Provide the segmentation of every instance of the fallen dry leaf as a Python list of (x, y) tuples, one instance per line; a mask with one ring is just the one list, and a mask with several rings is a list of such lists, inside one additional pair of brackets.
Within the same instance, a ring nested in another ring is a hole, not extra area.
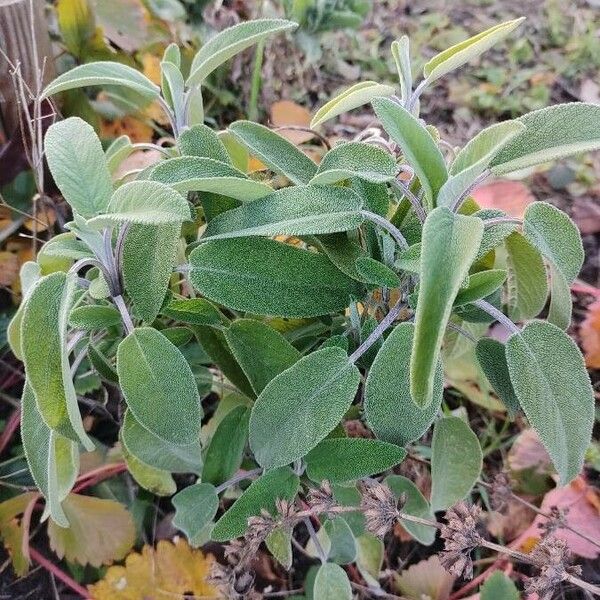
[(133, 143), (148, 142), (152, 142), (153, 131), (150, 126), (131, 116), (127, 116), (113, 121), (102, 120), (100, 134), (102, 138), (109, 139), (114, 139), (122, 135), (128, 135)]
[[(271, 123), (274, 128), (286, 126), (292, 126), (309, 127), (311, 120), (310, 112), (305, 108), (292, 101), (286, 100), (282, 100), (271, 104), (270, 117)], [(282, 129), (278, 133), (293, 143), (299, 145), (312, 139), (315, 136), (310, 132), (286, 129)]]
[(145, 168), (158, 162), (162, 158), (162, 154), (157, 150), (149, 150), (147, 151), (137, 151), (132, 153), (119, 164), (114, 174), (114, 179), (118, 180), (130, 172)]
[(501, 513), (494, 511), (487, 514), (486, 521), (487, 528), (491, 535), (507, 542), (510, 542), (515, 539), (527, 529), (535, 516), (534, 511), (516, 500), (511, 500), (508, 504), (506, 509)]
[(441, 565), (438, 556), (433, 554), (429, 559), (421, 561), (396, 575), (396, 585), (398, 590), (409, 600), (422, 600), (425, 598), (432, 600), (447, 600), (451, 593), (455, 578), (444, 569)]
[(50, 227), (53, 226), (56, 221), (56, 214), (54, 209), (50, 206), (42, 207), (38, 207), (35, 213), (35, 218), (29, 218), (25, 220), (23, 224), (25, 228), (32, 232), (37, 233), (45, 231)]
[(552, 471), (552, 463), (550, 457), (541, 442), (536, 432), (532, 429), (525, 429), (517, 438), (514, 442), (508, 454), (508, 465), (511, 471), (530, 471), (537, 474), (546, 474)]
[(0, 254), (0, 285), (8, 287), (12, 286), (15, 281), (17, 280), (19, 272), (19, 260), (17, 255), (11, 252), (1, 251)]
[(517, 181), (499, 180), (477, 187), (471, 194), (481, 208), (486, 208), (503, 210), (509, 216), (517, 218), (523, 218), (526, 207), (535, 200), (534, 196), (526, 185)]
[(588, 306), (586, 316), (580, 325), (579, 332), (585, 358), (586, 364), (589, 368), (600, 369), (600, 299)]

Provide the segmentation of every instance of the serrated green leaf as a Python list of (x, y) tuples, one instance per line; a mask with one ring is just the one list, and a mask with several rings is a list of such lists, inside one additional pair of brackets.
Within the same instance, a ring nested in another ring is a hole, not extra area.
[(48, 128), (44, 141), (45, 156), (54, 179), (66, 201), (83, 217), (91, 217), (107, 209), (113, 188), (111, 177), (106, 163), (100, 140), (90, 125), (78, 117), (71, 117), (65, 120), (55, 123)]
[(228, 240), (210, 241), (194, 249), (190, 255), (190, 279), (195, 288), (209, 299), (234, 309), (282, 317), (307, 317), (321, 315), (345, 308), (350, 302), (350, 296), (361, 297), (362, 287), (342, 273), (323, 255), (263, 238), (240, 238)]
[(175, 263), (181, 227), (179, 222), (160, 225), (147, 225), (133, 224), (128, 230), (123, 244), (122, 265), (122, 276), (125, 289), (133, 303), (134, 315), (148, 323), (153, 322), (161, 310)]
[(364, 81), (351, 86), (330, 100), (315, 113), (310, 125), (313, 129), (324, 122), (339, 115), (368, 103), (377, 97), (392, 96), (395, 92), (394, 87), (378, 83), (374, 81)]
[(334, 563), (327, 563), (320, 566), (315, 578), (313, 593), (313, 598), (321, 600), (352, 600), (352, 591), (348, 577), (345, 571), (338, 565)]
[(495, 158), (491, 164), (493, 173), (499, 175), (522, 169), (582, 152), (600, 149), (600, 105), (584, 103), (568, 103), (549, 107), (529, 113), (517, 119), (527, 128), (509, 143)]
[(133, 90), (148, 100), (153, 100), (159, 96), (160, 89), (139, 71), (122, 63), (107, 61), (99, 61), (76, 66), (53, 80), (44, 90), (42, 94), (42, 99), (66, 90), (89, 86), (123, 86)]
[(480, 591), (480, 600), (520, 600), (520, 595), (515, 585), (508, 576), (501, 571), (495, 571), (485, 582)]
[(593, 392), (581, 353), (575, 343), (559, 328), (547, 322), (535, 321), (526, 325), (519, 334), (513, 334), (506, 343), (506, 357), (511, 381), (516, 395), (530, 424), (537, 432), (560, 476), (561, 485), (565, 485), (578, 475), (583, 465), (585, 451), (589, 444), (594, 417), (594, 401)]
[(268, 550), (279, 563), (287, 570), (291, 568), (293, 561), (293, 555), (291, 543), (291, 539), (292, 533), (290, 529), (282, 526), (278, 526), (266, 537), (265, 542)]
[(190, 128), (183, 131), (176, 140), (182, 156), (194, 156), (202, 158), (210, 158), (227, 164), (231, 164), (231, 160), (225, 146), (216, 132), (205, 124), (197, 124)]
[(421, 437), (430, 427), (440, 407), (443, 394), (443, 369), (439, 359), (435, 371), (433, 399), (427, 408), (421, 409), (415, 405), (409, 391), (409, 379), (410, 357), (413, 343), (414, 327), (413, 323), (401, 323), (392, 331), (379, 351), (371, 367), (365, 385), (365, 415), (367, 424), (380, 439), (403, 446)]
[(187, 445), (175, 445), (167, 442), (142, 426), (135, 418), (130, 410), (126, 410), (121, 431), (121, 440), (128, 452), (144, 463), (154, 468), (174, 473), (195, 473), (199, 475), (203, 472), (202, 454), (199, 439)]
[(196, 546), (204, 541), (207, 528), (211, 523), (215, 516), (219, 506), (219, 499), (214, 487), (208, 483), (196, 483), (178, 492), (171, 500), (176, 512), (172, 521), (174, 526), (184, 532), (192, 546)]
[(190, 298), (192, 299), (173, 300), (161, 311), (164, 315), (181, 322), (198, 325), (212, 325), (217, 326), (222, 324), (224, 317), (216, 307), (207, 300), (200, 298)]
[(478, 437), (460, 417), (443, 417), (437, 421), (434, 427), (432, 442), (431, 476), (432, 478), (431, 507), (434, 512), (447, 509), (466, 497), (470, 492), (481, 472), (483, 457)]
[(483, 298), (486, 298), (500, 288), (506, 279), (507, 275), (507, 271), (500, 269), (492, 269), (485, 271), (481, 271), (472, 275), (468, 276), (467, 285), (459, 290), (454, 302), (455, 307), (470, 303)]
[(306, 185), (317, 172), (317, 165), (305, 154), (284, 137), (264, 126), (248, 121), (238, 121), (231, 124), (227, 130), (248, 149), (251, 154), (259, 159), (272, 170), (283, 175), (296, 185)]
[(319, 483), (325, 480), (335, 483), (350, 481), (373, 475), (387, 470), (400, 463), (406, 456), (406, 451), (398, 446), (383, 441), (360, 438), (330, 438), (322, 441), (307, 454), (305, 458), (308, 476), (314, 481)]
[(548, 294), (548, 285), (546, 269), (540, 253), (519, 233), (515, 232), (507, 237), (505, 241), (507, 256), (508, 278), (507, 282), (508, 292), (508, 315), (514, 321), (526, 320), (537, 316), (545, 306)]
[(275, 503), (277, 499), (293, 501), (298, 491), (300, 483), (298, 478), (288, 466), (268, 471), (252, 483), (217, 522), (212, 532), (212, 539), (216, 541), (226, 541), (243, 535), (247, 528), (248, 517), (259, 515), (262, 509), (274, 514), (276, 508)]
[(496, 25), (464, 41), (454, 45), (446, 50), (436, 55), (425, 64), (423, 71), (424, 76), (429, 82), (433, 82), (453, 70), (463, 65), (484, 52), (506, 37), (526, 19), (522, 17)]
[(434, 374), (440, 353), (441, 343), (451, 312), (453, 303), (476, 255), (480, 245), (483, 233), (483, 222), (477, 218), (455, 214), (444, 207), (438, 207), (428, 215), (423, 230), (421, 260), (421, 274), (415, 321), (415, 331), (410, 366), (410, 385), (411, 395), (416, 404), (421, 407), (427, 407), (432, 399), (434, 387)]
[(397, 103), (387, 98), (376, 98), (372, 102), (375, 112), (383, 127), (390, 136), (401, 148), (407, 161), (414, 170), (425, 193), (426, 200), (429, 207), (433, 209), (439, 191), (447, 179), (448, 175), (444, 157), (426, 128), (408, 111)]
[(264, 388), (253, 407), (250, 422), (250, 446), (258, 463), (267, 468), (288, 464), (304, 456), (331, 432), (340, 421), (352, 403), (361, 377), (358, 370), (349, 360), (345, 352), (339, 348), (325, 348), (307, 355), (276, 377)]
[(191, 368), (179, 350), (158, 331), (148, 327), (134, 329), (119, 345), (117, 353), (117, 370), (122, 391), (128, 406), (136, 420), (144, 427), (163, 440), (176, 445), (192, 444), (198, 440), (202, 413), (197, 387)]
[(312, 186), (295, 186), (281, 189), (269, 195), (218, 215), (210, 221), (200, 241), (207, 240), (254, 236), (295, 235), (295, 236), (333, 233), (355, 229), (361, 225), (364, 219), (360, 213), (362, 203), (358, 195), (346, 188), (340, 188)]
[(192, 87), (201, 84), (212, 71), (243, 50), (276, 33), (295, 29), (298, 25), (290, 21), (279, 19), (257, 19), (240, 23), (228, 28), (217, 34), (202, 46), (193, 59), (186, 85)]
[(151, 179), (165, 184), (181, 193), (185, 193), (189, 191), (217, 193), (225, 196), (243, 201), (252, 201), (272, 193), (273, 189), (264, 183), (250, 179), (246, 175), (229, 164), (211, 158), (192, 156), (184, 156), (160, 162), (152, 170), (150, 174)]
[(398, 275), (386, 265), (368, 256), (359, 256), (356, 260), (356, 270), (362, 281), (381, 287), (395, 288), (400, 285), (400, 279)]
[(74, 328), (88, 331), (110, 327), (121, 323), (121, 316), (118, 310), (112, 306), (106, 305), (86, 305), (74, 308), (69, 315), (69, 325)]
[(393, 180), (396, 173), (396, 164), (392, 155), (372, 145), (359, 142), (347, 142), (336, 146), (327, 152), (319, 164), (317, 172), (310, 181), (310, 185), (330, 185), (354, 177), (374, 183), (381, 183)]
[(257, 395), (260, 394), (266, 385), (276, 376), (297, 362), (301, 357), (300, 352), (286, 340), (284, 336), (263, 322), (249, 319), (236, 319), (224, 333), (228, 344), (236, 360), (241, 367)]

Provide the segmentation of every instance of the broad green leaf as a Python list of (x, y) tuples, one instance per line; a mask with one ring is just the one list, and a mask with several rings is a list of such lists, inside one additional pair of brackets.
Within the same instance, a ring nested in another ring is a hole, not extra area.
[(186, 85), (192, 87), (201, 84), (212, 71), (243, 50), (276, 33), (295, 29), (298, 24), (282, 19), (257, 19), (240, 23), (224, 30), (217, 34), (202, 46), (193, 59)]
[(172, 343), (176, 346), (180, 347), (184, 346), (189, 343), (194, 335), (190, 328), (183, 326), (177, 326), (173, 327), (168, 327), (161, 330), (161, 333)]
[(110, 173), (114, 175), (123, 160), (133, 153), (134, 147), (128, 135), (121, 135), (113, 141), (105, 151), (105, 160)]
[(164, 315), (181, 322), (198, 325), (208, 325), (219, 326), (223, 321), (223, 316), (215, 306), (206, 300), (201, 298), (190, 298), (192, 299), (173, 300), (161, 311)]
[(349, 579), (345, 571), (338, 565), (334, 563), (327, 563), (320, 566), (315, 579), (313, 591), (313, 598), (321, 600), (352, 600), (352, 591)]
[(539, 252), (555, 265), (561, 271), (568, 284), (572, 283), (579, 273), (583, 265), (585, 257), (581, 236), (577, 227), (566, 213), (545, 202), (534, 202), (526, 208), (523, 226), (523, 234), (528, 241), (539, 250)]
[(550, 284), (550, 303), (547, 318), (547, 320), (565, 331), (571, 323), (573, 304), (570, 286), (563, 274), (554, 264), (549, 264)]
[(326, 541), (324, 550), (327, 554), (328, 560), (340, 565), (353, 563), (356, 559), (357, 551), (355, 538), (351, 529), (346, 521), (341, 517), (333, 517), (326, 520), (322, 528), (325, 534), (324, 538)]
[(435, 370), (433, 400), (424, 410), (416, 406), (410, 394), (409, 381), (410, 358), (414, 334), (414, 325), (410, 323), (401, 323), (391, 332), (380, 349), (371, 367), (365, 385), (365, 395), (364, 406), (366, 422), (378, 438), (402, 446), (420, 438), (430, 427), (440, 407), (443, 394), (443, 369), (439, 359)]
[(374, 81), (364, 81), (351, 86), (330, 100), (315, 113), (310, 125), (313, 129), (324, 122), (339, 115), (368, 103), (377, 97), (392, 96), (395, 92), (394, 87), (378, 83)]
[(279, 563), (287, 570), (291, 568), (293, 561), (293, 555), (291, 541), (292, 533), (289, 527), (278, 526), (266, 537), (265, 542), (268, 550)]
[(113, 193), (105, 213), (89, 220), (87, 224), (96, 229), (113, 226), (119, 223), (128, 222), (145, 225), (158, 225), (178, 223), (191, 219), (190, 209), (187, 201), (182, 195), (165, 184), (154, 181), (132, 181), (122, 185)]
[(200, 475), (203, 470), (203, 461), (199, 439), (187, 445), (175, 445), (167, 442), (142, 426), (135, 418), (129, 409), (124, 416), (121, 434), (121, 440), (128, 452), (144, 463), (154, 468), (174, 473), (194, 473)]
[(406, 105), (409, 98), (412, 92), (413, 82), (412, 71), (410, 57), (410, 43), (407, 35), (403, 35), (400, 39), (392, 42), (391, 47), (391, 52), (393, 56), (397, 70), (399, 78), (401, 93), (401, 98), (403, 105)]
[(122, 263), (122, 276), (125, 289), (132, 302), (135, 316), (148, 323), (152, 323), (156, 318), (163, 304), (175, 263), (181, 227), (179, 222), (160, 225), (149, 225), (133, 224), (129, 229), (126, 234), (123, 246)]
[(509, 317), (514, 321), (531, 319), (538, 315), (545, 306), (548, 294), (548, 285), (546, 269), (540, 253), (520, 234), (516, 232), (508, 236), (505, 241), (507, 256), (508, 277), (507, 282), (508, 296), (507, 301)]
[(319, 350), (304, 357), (272, 380), (261, 393), (253, 407), (250, 422), (250, 446), (258, 463), (265, 468), (286, 465), (304, 456), (329, 434), (341, 420), (352, 403), (360, 381), (359, 371), (349, 360), (343, 349), (333, 347)]
[(395, 288), (400, 286), (400, 278), (395, 272), (386, 265), (368, 256), (359, 256), (355, 262), (356, 270), (362, 281), (381, 287)]
[(276, 510), (275, 503), (277, 499), (292, 501), (295, 497), (298, 491), (300, 483), (298, 478), (288, 466), (268, 471), (252, 483), (217, 522), (212, 532), (212, 539), (216, 541), (227, 541), (243, 535), (247, 528), (248, 517), (259, 515), (263, 509), (273, 514)]
[(190, 255), (190, 279), (195, 288), (209, 299), (234, 309), (282, 317), (310, 317), (344, 309), (349, 305), (351, 296), (358, 297), (362, 295), (362, 287), (342, 273), (323, 255), (264, 238), (240, 238), (228, 240), (210, 241), (194, 249)]
[(467, 496), (480, 475), (483, 457), (478, 437), (461, 418), (452, 416), (439, 419), (435, 424), (432, 441), (431, 478), (432, 476), (431, 506), (433, 511), (444, 510), (452, 506)]
[(210, 158), (194, 156), (184, 156), (163, 161), (153, 168), (150, 174), (151, 179), (167, 185), (183, 194), (190, 191), (218, 193), (225, 196), (243, 201), (255, 200), (272, 193), (274, 189), (263, 183), (250, 179), (246, 175), (229, 164)]
[(383, 127), (390, 136), (401, 148), (407, 161), (414, 170), (424, 191), (428, 206), (433, 209), (438, 193), (448, 177), (447, 170), (444, 158), (431, 135), (423, 125), (408, 111), (397, 103), (387, 98), (376, 98), (372, 102), (375, 112)]
[(422, 245), (420, 241), (416, 243), (411, 245), (409, 248), (398, 253), (398, 257), (395, 263), (395, 267), (400, 270), (406, 271), (411, 273), (420, 274), (421, 253)]
[(440, 353), (441, 344), (455, 299), (480, 246), (483, 233), (483, 222), (477, 218), (455, 214), (444, 207), (439, 207), (428, 215), (423, 230), (421, 260), (421, 272), (419, 294), (416, 311), (414, 340), (410, 364), (410, 387), (411, 395), (416, 404), (422, 408), (428, 406), (432, 400), (434, 388), (434, 375)]
[(250, 319), (236, 319), (224, 333), (228, 344), (234, 356), (250, 382), (256, 394), (260, 394), (266, 385), (275, 377), (297, 362), (301, 356), (300, 352), (286, 340), (283, 335), (265, 323)]
[[(398, 475), (391, 475), (385, 478), (384, 482), (391, 490), (397, 498), (405, 495), (405, 502), (402, 508), (402, 512), (412, 516), (435, 521), (435, 518), (428, 502), (419, 489), (412, 481), (405, 477)], [(405, 520), (400, 520), (402, 526), (420, 543), (429, 546), (435, 541), (436, 533), (435, 528)]]
[(252, 155), (259, 159), (272, 170), (283, 175), (296, 185), (308, 184), (317, 171), (317, 165), (306, 155), (284, 137), (264, 126), (248, 121), (236, 121), (229, 126), (228, 131), (240, 142), (245, 146)]
[(449, 206), (465, 193), (477, 180), (480, 175), (486, 170), (493, 159), (508, 142), (525, 129), (524, 125), (517, 121), (505, 121), (491, 126), (483, 130), (474, 138), (458, 153), (449, 170), (449, 177), (440, 190), (438, 196), (438, 205)]
[(362, 203), (358, 195), (346, 188), (341, 187), (311, 186), (293, 186), (281, 189), (269, 195), (218, 215), (210, 221), (201, 240), (221, 239), (238, 237), (257, 236), (326, 234), (355, 229), (361, 225), (364, 219), (360, 213)]
[(366, 533), (356, 538), (356, 544), (357, 552), (356, 565), (361, 575), (370, 586), (379, 587), (378, 581), (383, 565), (385, 550), (382, 540), (371, 534)]
[(194, 156), (202, 158), (210, 158), (227, 164), (231, 164), (231, 160), (225, 146), (215, 131), (206, 125), (202, 124), (197, 124), (190, 128), (183, 131), (176, 140), (182, 156)]
[(148, 100), (156, 99), (159, 95), (160, 89), (138, 70), (121, 63), (106, 61), (99, 61), (76, 66), (53, 80), (44, 90), (42, 94), (42, 99), (66, 90), (88, 86), (124, 86), (140, 94)]
[(425, 64), (423, 71), (424, 76), (429, 82), (433, 82), (453, 70), (463, 65), (472, 59), (478, 56), (490, 48), (503, 39), (519, 26), (525, 18), (523, 17), (496, 25), (464, 41), (454, 45), (446, 50), (436, 55)]
[(51, 430), (44, 421), (37, 407), (35, 396), (28, 382), (26, 382), (23, 391), (21, 407), (21, 438), (26, 459), (33, 480), (46, 500), (48, 509), (53, 521), (64, 527), (69, 527), (69, 522), (63, 510), (61, 503), (66, 497), (73, 486), (79, 470), (79, 456), (78, 447), (76, 443)]
[(245, 145), (240, 142), (233, 134), (226, 130), (218, 132), (218, 137), (225, 147), (229, 158), (229, 162), (237, 169), (244, 173), (247, 173), (249, 169), (249, 153)]
[(583, 465), (585, 451), (589, 444), (594, 417), (594, 398), (589, 378), (580, 352), (574, 341), (559, 328), (547, 322), (535, 321), (526, 325), (519, 334), (513, 334), (506, 343), (506, 357), (511, 381), (518, 400), (530, 424), (537, 432), (559, 474), (561, 485), (565, 485), (578, 475)]
[(172, 109), (177, 123), (181, 123), (184, 121), (185, 103), (184, 79), (179, 68), (174, 64), (168, 61), (162, 61), (160, 65), (162, 85), (162, 91), (163, 95)]
[(191, 368), (179, 350), (158, 331), (148, 327), (134, 329), (119, 345), (117, 353), (117, 370), (122, 391), (128, 406), (136, 420), (145, 428), (165, 441), (177, 445), (192, 444), (198, 440), (202, 413), (197, 387)]
[(143, 462), (129, 452), (123, 444), (121, 450), (129, 473), (136, 482), (144, 489), (157, 496), (164, 497), (172, 496), (177, 490), (177, 485), (171, 474), (167, 471), (153, 467)]
[(501, 571), (495, 571), (485, 582), (483, 586), (480, 589), (480, 600), (520, 600), (520, 595), (515, 585), (508, 576)]
[(113, 186), (100, 141), (94, 130), (88, 123), (77, 117), (71, 117), (50, 126), (45, 135), (44, 146), (46, 159), (54, 180), (67, 202), (83, 217), (91, 217), (107, 209), (112, 192)]
[(476, 347), (476, 357), (483, 371), (497, 395), (506, 406), (511, 416), (513, 416), (519, 411), (520, 406), (511, 381), (507, 363), (505, 346), (499, 341), (491, 338), (483, 337), (478, 340)]
[(73, 260), (78, 260), (82, 258), (93, 258), (92, 252), (84, 242), (77, 239), (74, 233), (70, 232), (66, 232), (57, 235), (52, 238), (43, 245), (38, 254), (38, 262), (40, 258), (40, 254), (51, 257), (66, 258)]
[(184, 532), (193, 547), (205, 541), (208, 529), (215, 516), (219, 506), (219, 499), (214, 487), (208, 483), (196, 483), (185, 488), (176, 494), (171, 500), (175, 510), (175, 514), (173, 518), (173, 526)]
[(314, 238), (315, 245), (321, 249), (335, 266), (349, 277), (363, 283), (367, 283), (364, 276), (360, 274), (357, 268), (357, 263), (358, 259), (363, 259), (370, 258), (368, 254), (356, 243), (351, 240), (345, 232), (321, 236)]
[(91, 364), (98, 374), (99, 375), (110, 383), (118, 383), (118, 375), (115, 368), (112, 363), (98, 347), (90, 343), (88, 346), (88, 358)]
[(483, 298), (486, 298), (500, 288), (506, 279), (507, 275), (507, 271), (500, 269), (491, 269), (486, 271), (482, 271), (469, 276), (467, 280), (467, 285), (459, 290), (454, 302), (455, 307), (470, 303)]
[(69, 315), (69, 323), (70, 327), (89, 331), (99, 329), (103, 329), (121, 324), (121, 316), (118, 310), (112, 306), (106, 305), (85, 305), (74, 308)]
[(398, 446), (383, 441), (360, 438), (330, 438), (322, 441), (307, 454), (305, 459), (308, 476), (314, 481), (319, 483), (325, 480), (336, 483), (359, 479), (383, 472), (402, 462), (406, 456), (406, 451)]
[(354, 177), (349, 180), (350, 188), (360, 196), (366, 209), (371, 211), (381, 216), (386, 217), (390, 206), (390, 192), (387, 183), (374, 183), (358, 177)]
[(67, 323), (75, 292), (76, 276), (58, 272), (42, 278), (33, 287), (24, 307), (21, 328), (21, 348), (28, 382), (33, 390), (38, 408), (48, 427), (73, 441), (81, 441), (87, 450), (92, 450), (94, 445), (84, 430), (70, 371), (70, 365), (67, 350)]
[[(499, 223), (492, 226), (485, 227), (482, 241), (476, 258), (476, 262), (480, 260), (497, 247), (500, 246), (509, 235), (517, 230), (518, 226), (516, 223)], [(471, 215), (480, 218), (485, 221), (499, 217), (505, 217), (506, 215), (503, 211), (492, 209), (484, 209), (476, 212)]]
[(568, 103), (549, 107), (529, 113), (519, 118), (518, 121), (525, 125), (526, 129), (509, 143), (495, 158), (491, 164), (493, 173), (499, 175), (522, 169), (582, 152), (591, 151), (600, 148), (600, 105), (585, 103)]
[(226, 414), (219, 424), (213, 435), (206, 451), (204, 468), (202, 472), (202, 480), (211, 484), (218, 485), (230, 479), (237, 471), (241, 464), (248, 437), (248, 424), (250, 413), (249, 408), (242, 406), (238, 406)]
[(330, 185), (349, 178), (356, 177), (374, 183), (383, 183), (394, 179), (396, 172), (396, 164), (392, 155), (372, 145), (359, 142), (348, 142), (337, 145), (327, 152), (319, 164), (317, 172), (311, 180), (309, 184)]

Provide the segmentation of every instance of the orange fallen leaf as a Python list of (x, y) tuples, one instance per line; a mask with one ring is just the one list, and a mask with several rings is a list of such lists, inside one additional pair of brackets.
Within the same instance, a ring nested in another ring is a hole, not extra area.
[(528, 188), (522, 182), (503, 180), (499, 180), (477, 187), (471, 194), (481, 208), (497, 209), (502, 210), (509, 216), (517, 218), (523, 218), (526, 207), (536, 199)]
[[(274, 128), (288, 126), (309, 127), (311, 120), (310, 112), (305, 108), (294, 102), (289, 100), (283, 100), (271, 104), (270, 119)], [(283, 129), (277, 132), (294, 144), (298, 145), (311, 140), (314, 136), (311, 132), (289, 129)]]
[(600, 299), (588, 306), (586, 316), (580, 326), (579, 332), (585, 358), (586, 364), (589, 368), (600, 369)]
[(19, 272), (19, 263), (18, 256), (12, 252), (2, 251), (0, 253), (0, 285), (8, 287), (12, 286), (15, 281), (17, 280)]
[(151, 127), (145, 123), (131, 116), (125, 116), (125, 117), (111, 121), (102, 120), (101, 125), (101, 138), (113, 139), (123, 135), (128, 135), (133, 143), (145, 142), (152, 142), (153, 131)]
[(161, 85), (161, 66), (160, 68), (161, 59), (160, 57), (150, 53), (144, 53), (141, 58), (142, 65), (142, 69), (145, 76), (149, 78), (154, 84)]
[(49, 207), (38, 208), (35, 214), (35, 219), (31, 218), (25, 220), (23, 224), (25, 228), (32, 232), (37, 233), (45, 231), (50, 227), (53, 226), (56, 221), (56, 214), (53, 208), (48, 206)]

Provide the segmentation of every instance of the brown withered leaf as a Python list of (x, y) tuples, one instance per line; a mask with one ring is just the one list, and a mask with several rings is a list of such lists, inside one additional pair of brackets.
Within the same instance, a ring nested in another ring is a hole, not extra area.
[(579, 329), (579, 333), (587, 367), (595, 369), (600, 369), (600, 299), (588, 306), (585, 319), (582, 322)]
[(420, 562), (397, 574), (395, 578), (396, 587), (407, 600), (422, 600), (425, 598), (432, 600), (446, 600), (449, 598), (455, 579), (441, 564), (437, 555), (433, 555), (428, 559)]
[(517, 218), (523, 218), (526, 207), (535, 200), (534, 196), (526, 185), (519, 181), (498, 180), (483, 185), (476, 188), (471, 194), (481, 208), (499, 209), (505, 211), (509, 216)]
[[(271, 104), (270, 117), (271, 123), (274, 128), (289, 126), (309, 127), (311, 120), (310, 112), (305, 108), (294, 102), (289, 100), (282, 100)], [(282, 129), (278, 133), (293, 143), (297, 145), (304, 143), (312, 139), (314, 136), (311, 132), (289, 129)]]

